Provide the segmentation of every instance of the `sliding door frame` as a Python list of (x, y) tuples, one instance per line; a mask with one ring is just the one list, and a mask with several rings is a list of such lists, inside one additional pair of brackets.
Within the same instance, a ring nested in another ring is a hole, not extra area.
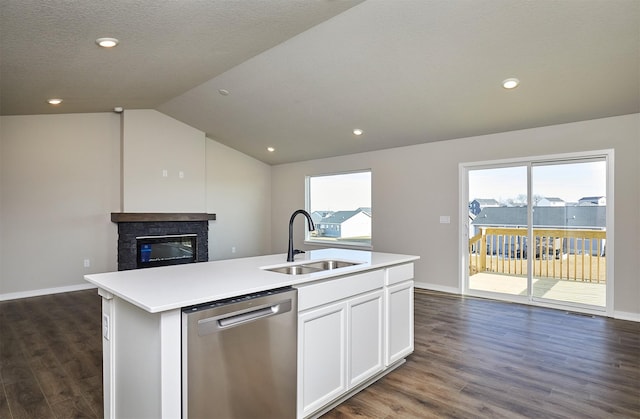
[[(614, 192), (614, 149), (609, 149), (547, 155), (542, 155), (518, 158), (463, 163), (459, 164), (459, 271), (459, 289), (461, 294), (496, 299), (545, 307), (565, 309), (592, 314), (612, 316), (614, 312), (614, 272), (615, 244), (614, 233), (615, 229), (614, 210), (615, 201)], [(527, 166), (527, 204), (528, 238), (533, 237), (532, 202), (531, 196), (532, 188), (532, 165), (543, 163), (558, 163), (593, 159), (595, 158), (605, 159), (606, 165), (606, 195), (607, 199), (606, 212), (606, 244), (607, 248), (606, 285), (606, 305), (604, 310), (572, 305), (568, 303), (557, 303), (550, 301), (534, 300), (532, 293), (532, 257), (528, 258), (527, 296), (518, 296), (485, 292), (471, 291), (469, 287), (469, 233), (470, 229), (468, 177), (471, 170), (519, 166)]]

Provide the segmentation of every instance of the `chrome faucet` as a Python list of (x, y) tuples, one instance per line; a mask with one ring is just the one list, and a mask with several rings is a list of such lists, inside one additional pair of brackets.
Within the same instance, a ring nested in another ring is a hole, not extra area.
[(300, 253), (304, 253), (304, 251), (296, 249), (293, 249), (293, 224), (295, 217), (299, 214), (303, 214), (307, 219), (309, 231), (315, 231), (315, 226), (311, 217), (309, 213), (304, 210), (300, 209), (295, 211), (292, 215), (290, 219), (289, 226), (289, 240), (288, 247), (287, 262), (293, 262), (295, 255)]

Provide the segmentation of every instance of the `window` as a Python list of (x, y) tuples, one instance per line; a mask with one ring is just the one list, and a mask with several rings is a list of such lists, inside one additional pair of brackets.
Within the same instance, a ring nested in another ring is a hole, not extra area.
[(307, 232), (306, 240), (310, 242), (328, 244), (335, 246), (371, 247), (371, 220), (372, 216), (371, 199), (371, 170), (314, 176), (306, 176), (306, 209), (311, 215), (316, 227), (315, 231)]

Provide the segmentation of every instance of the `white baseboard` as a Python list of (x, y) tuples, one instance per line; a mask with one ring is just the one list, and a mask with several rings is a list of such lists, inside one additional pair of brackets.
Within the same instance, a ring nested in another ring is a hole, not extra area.
[(636, 322), (640, 322), (640, 313), (623, 312), (619, 311), (614, 311), (613, 316), (616, 319), (632, 321)]
[[(462, 294), (458, 288), (454, 287), (449, 287), (435, 284), (419, 282), (414, 282), (415, 288), (436, 291), (453, 294), (460, 295)], [(633, 321), (636, 322), (640, 322), (640, 313), (624, 312), (618, 311), (614, 311), (613, 318), (623, 320)], [(555, 306), (550, 308), (555, 308), (566, 309), (566, 307), (557, 307)], [(597, 315), (604, 316), (604, 312), (602, 313), (593, 313)]]
[(5, 301), (32, 297), (46, 295), (68, 292), (97, 288), (95, 285), (87, 283), (88, 284), (82, 284), (62, 287), (50, 288), (34, 290), (19, 292), (0, 294), (0, 301)]
[(461, 295), (461, 291), (455, 287), (451, 287), (428, 283), (420, 282), (414, 282), (414, 287), (416, 288), (429, 290), (436, 291), (453, 294)]

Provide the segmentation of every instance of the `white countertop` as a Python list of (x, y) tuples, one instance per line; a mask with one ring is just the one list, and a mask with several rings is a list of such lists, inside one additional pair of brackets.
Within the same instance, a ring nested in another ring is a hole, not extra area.
[[(86, 275), (85, 280), (151, 313), (155, 313), (266, 290), (287, 286), (291, 286), (388, 266), (415, 261), (419, 256), (341, 249), (311, 250), (296, 256), (296, 262), (286, 263), (286, 254), (281, 254), (151, 268)], [(358, 265), (308, 274), (292, 275), (267, 271), (261, 268), (291, 265), (312, 261), (328, 259), (361, 262)]]

